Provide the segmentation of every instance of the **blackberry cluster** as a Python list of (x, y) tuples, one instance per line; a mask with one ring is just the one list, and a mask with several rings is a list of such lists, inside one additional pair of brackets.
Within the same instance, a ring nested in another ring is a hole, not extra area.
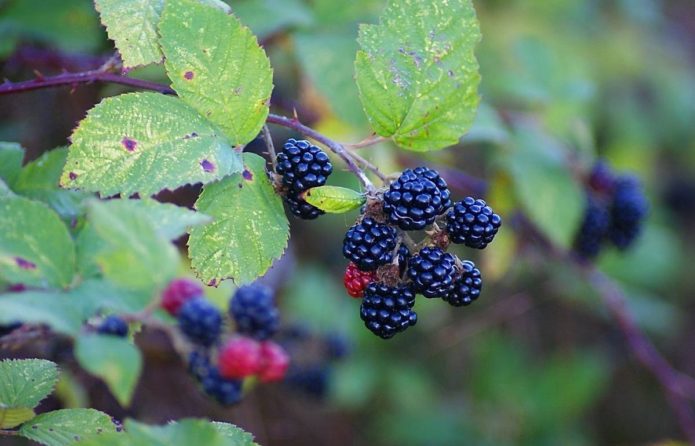
[(374, 271), (380, 266), (391, 262), (393, 257), (396, 246), (396, 238), (397, 234), (395, 228), (388, 225), (379, 223), (372, 218), (366, 217), (360, 222), (351, 227), (346, 233), (343, 245), (343, 255), (354, 263), (361, 271)]
[[(472, 248), (483, 249), (492, 242), (501, 225), (501, 219), (483, 200), (470, 197), (452, 204), (451, 195), (446, 183), (436, 171), (423, 166), (406, 170), (384, 191), (382, 200), (369, 203), (361, 210), (365, 215), (347, 231), (343, 245), (343, 254), (350, 261), (343, 280), (349, 295), (363, 298), (359, 314), (367, 328), (378, 336), (387, 339), (415, 324), (418, 318), (413, 309), (416, 292), (427, 298), (441, 298), (453, 306), (467, 306), (479, 297), (482, 285), (481, 273), (470, 260), (462, 261), (446, 250), (450, 242), (463, 244)], [(427, 238), (418, 251), (411, 253), (407, 246), (413, 247), (414, 243), (404, 231), (424, 230)]]
[(624, 175), (615, 175), (604, 161), (598, 161), (588, 177), (587, 200), (582, 222), (575, 237), (574, 250), (581, 258), (589, 260), (598, 256), (607, 241), (618, 249), (625, 250), (633, 244), (640, 234), (649, 206), (638, 179), (632, 176)]
[(276, 173), (282, 177), (281, 183), (286, 190), (285, 199), (292, 214), (303, 219), (314, 219), (323, 214), (321, 210), (311, 205), (301, 198), (301, 194), (311, 188), (325, 185), (327, 179), (332, 172), (333, 167), (326, 153), (319, 148), (304, 140), (288, 139), (281, 152), (277, 154)]
[(464, 244), (469, 247), (479, 249), (483, 249), (491, 242), (501, 226), (501, 220), (500, 216), (494, 213), (484, 200), (467, 197), (463, 201), (458, 202), (452, 207), (447, 215), (447, 229), (450, 238), (453, 243)]
[[(165, 297), (172, 294), (172, 286), (168, 287), (163, 296), (164, 302), (184, 301), (177, 312), (179, 327), (184, 336), (195, 346), (188, 356), (188, 371), (201, 386), (203, 391), (223, 405), (230, 405), (239, 402), (242, 397), (243, 380), (248, 377), (255, 376), (262, 382), (282, 380), (289, 366), (289, 357), (282, 347), (269, 339), (277, 330), (279, 322), (279, 315), (274, 303), (274, 296), (270, 289), (259, 284), (252, 284), (238, 289), (230, 301), (230, 316), (234, 319), (238, 334), (223, 338), (223, 328), (228, 325), (223, 323), (223, 314), (199, 293), (182, 293), (187, 295), (197, 294), (184, 299)], [(189, 286), (181, 287), (181, 281), (173, 281), (174, 291), (184, 289), (195, 289)]]
[(256, 283), (238, 288), (230, 302), (230, 314), (236, 324), (237, 331), (258, 340), (266, 340), (273, 336), (279, 327), (279, 312), (275, 304), (273, 293), (271, 289), (261, 284)]

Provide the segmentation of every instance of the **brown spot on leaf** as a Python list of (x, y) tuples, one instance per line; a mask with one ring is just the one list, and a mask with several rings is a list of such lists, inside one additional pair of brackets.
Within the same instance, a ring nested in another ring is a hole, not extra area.
[(245, 169), (242, 173), (242, 177), (246, 180), (248, 181), (252, 181), (253, 179), (253, 175), (250, 171)]
[(76, 179), (78, 175), (74, 172), (69, 172), (69, 176), (68, 174), (70, 180), (72, 181), (76, 180)]
[(193, 79), (194, 75), (194, 72), (190, 71), (188, 71), (184, 73), (184, 78), (187, 80), (189, 80)]
[(137, 145), (137, 141), (127, 137), (124, 137), (121, 142), (121, 143), (125, 148), (127, 151), (132, 152), (134, 151)]
[(25, 259), (20, 257), (15, 257), (15, 261), (17, 265), (18, 266), (23, 269), (31, 270), (36, 269), (36, 264)]
[(213, 279), (208, 282), (207, 286), (216, 287), (217, 285), (217, 280), (215, 279)]
[(189, 139), (198, 137), (198, 134), (195, 132), (193, 132), (189, 134), (184, 136), (184, 139)]

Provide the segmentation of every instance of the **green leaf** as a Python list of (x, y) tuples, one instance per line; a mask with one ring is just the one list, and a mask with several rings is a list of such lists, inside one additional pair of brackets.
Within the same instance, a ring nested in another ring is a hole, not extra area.
[(195, 0), (167, 0), (160, 24), (161, 44), (166, 58), (165, 66), (173, 87), (183, 100), (222, 128), (234, 146), (244, 145), (256, 137), (264, 123), (269, 111), (269, 104), (272, 87), (272, 71), (268, 58), (249, 29), (241, 24), (238, 19), (217, 9), (206, 6)]
[(215, 284), (224, 279), (231, 278), (238, 284), (251, 282), (266, 271), (275, 259), (279, 258), (286, 248), (289, 235), (289, 225), (284, 212), (281, 199), (275, 192), (265, 172), (265, 160), (258, 155), (247, 153), (244, 157), (245, 167), (243, 172), (218, 182), (206, 186), (195, 205), (198, 210), (213, 217), (214, 221), (210, 224), (191, 229), (189, 243), (189, 253), (193, 268), (205, 283)]
[(6, 409), (0, 407), (0, 429), (6, 429), (13, 428), (21, 424), (34, 418), (36, 414), (31, 408), (16, 408)]
[(91, 334), (77, 337), (75, 347), (75, 356), (81, 367), (90, 373), (104, 380), (112, 393), (122, 406), (128, 406), (130, 402), (142, 369), (142, 357), (140, 351), (126, 339), (113, 336)]
[(222, 434), (229, 439), (234, 440), (234, 445), (243, 446), (252, 446), (257, 444), (254, 441), (254, 436), (250, 433), (245, 431), (237, 426), (230, 423), (213, 421), (212, 426), (216, 428), (218, 432)]
[(478, 23), (471, 0), (391, 0), (378, 25), (361, 25), (358, 42), (363, 50), (358, 51), (355, 66), (357, 83), (363, 107), (374, 130), (381, 136), (392, 137), (397, 144), (410, 150), (423, 151), (439, 149), (456, 143), (472, 124), (479, 101), (477, 90), (480, 79), (474, 49), (481, 37)]
[(44, 204), (19, 197), (6, 196), (0, 198), (0, 259), (0, 276), (11, 283), (20, 283), (42, 287), (66, 287), (71, 283), (75, 269), (75, 247), (67, 228), (56, 214)]
[(163, 56), (158, 44), (158, 38), (157, 27), (164, 4), (164, 0), (96, 0), (95, 5), (101, 16), (101, 21), (106, 27), (108, 35), (115, 43), (126, 67), (133, 67), (161, 62)]
[(58, 370), (56, 364), (50, 361), (39, 359), (24, 359), (22, 360), (6, 360), (0, 361), (0, 404), (0, 408), (34, 408), (46, 397), (52, 392), (58, 378)]
[(320, 186), (308, 190), (302, 194), (302, 197), (310, 204), (328, 213), (344, 213), (360, 207), (366, 200), (364, 195), (351, 189), (337, 186)]
[(311, 12), (304, 3), (298, 0), (244, 0), (242, 1), (235, 1), (233, 10), (236, 16), (238, 16), (242, 23), (250, 27), (253, 32), (261, 39), (288, 27), (301, 26), (307, 26), (312, 24), (313, 20)]
[(115, 208), (119, 208), (126, 212), (131, 208), (146, 215), (153, 225), (156, 231), (164, 237), (170, 240), (176, 239), (188, 231), (192, 227), (210, 223), (212, 218), (202, 213), (198, 212), (169, 203), (161, 203), (155, 200), (149, 199), (143, 199), (139, 200), (110, 200), (109, 204)]
[(88, 210), (89, 220), (100, 240), (96, 247), (96, 261), (105, 277), (126, 288), (137, 290), (153, 290), (162, 287), (176, 275), (179, 262), (178, 253), (175, 248), (167, 239), (157, 232), (153, 224), (144, 212), (131, 206), (125, 206), (117, 200), (102, 202), (95, 200), (89, 203)]
[(0, 179), (11, 186), (13, 184), (21, 169), (24, 156), (24, 151), (20, 145), (16, 143), (4, 142), (0, 142)]
[(232, 149), (221, 131), (178, 98), (155, 93), (132, 93), (105, 99), (91, 110), (72, 135), (72, 143), (61, 181), (63, 186), (98, 192), (106, 196), (120, 193), (127, 196), (137, 192), (143, 195), (151, 195), (165, 188), (173, 188), (188, 184), (209, 182), (238, 171), (241, 167), (240, 155)]
[(41, 201), (47, 204), (57, 212), (62, 218), (71, 219), (80, 215), (83, 209), (82, 202), (89, 195), (82, 192), (63, 190), (59, 188), (59, 182), (67, 157), (67, 148), (58, 148), (45, 153), (37, 159), (29, 163), (21, 170), (13, 187), (16, 192), (27, 197)]
[(563, 248), (570, 248), (583, 212), (585, 199), (582, 190), (564, 161), (563, 148), (554, 141), (536, 131), (526, 129), (518, 131), (514, 138), (515, 150), (507, 160), (514, 185), (514, 190), (526, 214), (552, 242)]
[(39, 415), (29, 423), (25, 423), (19, 430), (20, 435), (47, 446), (65, 446), (74, 444), (82, 440), (97, 437), (104, 433), (115, 432), (116, 428), (109, 415), (94, 409), (79, 408), (56, 410)]

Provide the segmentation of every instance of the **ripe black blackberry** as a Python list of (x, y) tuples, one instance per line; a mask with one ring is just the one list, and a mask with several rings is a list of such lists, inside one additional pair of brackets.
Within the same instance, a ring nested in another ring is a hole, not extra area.
[(311, 188), (324, 185), (333, 168), (328, 156), (321, 149), (305, 140), (288, 139), (283, 149), (277, 156), (276, 172), (282, 176), (282, 182), (287, 188), (296, 193), (304, 191)]
[(446, 210), (445, 205), (448, 199), (448, 195), (444, 198), (436, 183), (424, 176), (420, 176), (410, 169), (406, 169), (397, 180), (390, 184), (389, 190), (384, 193), (383, 209), (391, 223), (398, 225), (402, 230), (420, 230), (433, 223), (436, 217)]
[(307, 220), (312, 220), (324, 214), (325, 212), (318, 208), (308, 203), (304, 200), (294, 193), (290, 193), (284, 197), (288, 205), (290, 212), (297, 217)]
[(433, 182), (437, 187), (440, 192), (442, 201), (442, 205), (445, 210), (451, 206), (450, 192), (447, 184), (445, 180), (440, 176), (438, 172), (432, 169), (423, 166), (413, 169), (413, 172), (418, 176), (429, 180)]
[(397, 234), (395, 228), (378, 222), (372, 218), (368, 217), (352, 226), (346, 233), (343, 244), (343, 255), (349, 260), (356, 264), (359, 269), (363, 271), (374, 271), (380, 266), (391, 262), (392, 260), (397, 241), (396, 240)]
[(598, 255), (606, 238), (610, 225), (611, 220), (609, 211), (602, 202), (588, 194), (583, 220), (574, 242), (574, 251), (581, 257), (585, 259), (593, 259)]
[(230, 313), (236, 324), (237, 331), (248, 336), (258, 340), (266, 340), (273, 336), (277, 331), (279, 326), (279, 312), (275, 304), (274, 296), (271, 289), (259, 283), (243, 286), (236, 291), (230, 302)]
[(471, 197), (466, 197), (463, 201), (456, 202), (447, 215), (447, 229), (450, 239), (453, 243), (462, 244), (472, 248), (483, 249), (491, 242), (501, 226), (501, 217), (493, 212), (484, 200)]
[(326, 395), (330, 382), (330, 369), (323, 363), (300, 366), (290, 367), (284, 379), (284, 383), (295, 390), (307, 396), (318, 399), (323, 399)]
[(366, 288), (360, 310), (360, 316), (368, 329), (381, 338), (387, 339), (415, 324), (417, 320), (417, 314), (412, 310), (415, 300), (415, 295), (409, 287), (390, 287), (383, 284), (373, 283)]
[(204, 298), (194, 298), (185, 302), (181, 307), (178, 314), (178, 322), (181, 332), (193, 343), (208, 347), (214, 344), (218, 339), (222, 329), (222, 317), (218, 309)]
[(419, 253), (415, 255), (409, 260), (407, 274), (411, 281), (413, 290), (428, 298), (442, 297), (450, 293), (454, 287), (454, 281), (456, 273), (456, 259), (454, 255), (445, 252), (441, 249), (437, 247), (425, 247)]
[(199, 382), (203, 380), (208, 374), (210, 370), (211, 366), (209, 357), (207, 352), (196, 350), (194, 350), (189, 353), (188, 360), (188, 365), (187, 369), (190, 374)]
[(242, 387), (243, 381), (235, 379), (228, 379), (221, 376), (217, 367), (210, 366), (207, 372), (201, 381), (204, 392), (209, 396), (213, 398), (222, 405), (232, 405), (241, 401), (242, 397)]
[(622, 176), (616, 181), (613, 193), (610, 211), (611, 215), (611, 223), (608, 234), (609, 238), (616, 247), (620, 249), (626, 249), (633, 243), (641, 231), (644, 219), (648, 211), (648, 202), (641, 188), (641, 184), (637, 178), (630, 176)]
[(128, 324), (121, 318), (115, 315), (109, 315), (103, 320), (97, 328), (97, 332), (100, 334), (109, 335), (119, 337), (126, 337), (128, 333), (129, 329)]
[(466, 306), (470, 304), (479, 297), (482, 286), (482, 280), (480, 271), (475, 266), (473, 262), (468, 260), (461, 261), (462, 267), (461, 274), (454, 283), (454, 287), (452, 291), (446, 295), (442, 296), (443, 300), (456, 307), (462, 306)]

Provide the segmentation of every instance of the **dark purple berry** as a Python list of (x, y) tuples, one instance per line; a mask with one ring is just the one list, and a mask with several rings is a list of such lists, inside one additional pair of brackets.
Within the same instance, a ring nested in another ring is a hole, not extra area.
[(449, 294), (442, 296), (442, 299), (453, 306), (465, 306), (470, 304), (479, 297), (482, 286), (481, 274), (472, 261), (466, 260), (461, 262), (462, 266), (462, 270), (460, 275), (454, 283), (454, 288)]
[(585, 259), (593, 259), (598, 255), (606, 238), (610, 224), (610, 214), (605, 204), (592, 196), (588, 195), (583, 219), (574, 243), (574, 251), (581, 257)]
[(609, 238), (616, 247), (620, 249), (626, 249), (633, 243), (640, 233), (646, 216), (648, 211), (648, 202), (642, 190), (640, 182), (636, 177), (626, 176), (618, 179), (615, 184), (610, 211), (611, 215), (611, 223), (608, 234)]
[(298, 196), (298, 194), (290, 193), (284, 197), (290, 211), (294, 215), (299, 218), (306, 220), (313, 220), (324, 214), (325, 212), (318, 208), (308, 203), (303, 199)]
[(279, 312), (276, 306), (273, 291), (268, 287), (259, 283), (255, 283), (238, 288), (230, 302), (230, 313), (236, 324), (237, 331), (248, 336), (258, 340), (266, 340), (273, 336), (277, 331), (279, 326)]
[(445, 210), (451, 206), (450, 193), (448, 186), (444, 179), (440, 176), (438, 172), (432, 169), (422, 166), (413, 169), (413, 172), (420, 177), (427, 179), (433, 182), (437, 187), (441, 194), (442, 205)]
[(202, 386), (205, 393), (209, 396), (213, 398), (222, 405), (233, 405), (241, 401), (242, 397), (242, 387), (243, 381), (236, 379), (227, 379), (221, 376), (217, 367), (209, 367), (208, 371), (202, 379)]
[(383, 284), (373, 283), (366, 288), (360, 309), (360, 316), (368, 329), (381, 338), (387, 339), (415, 324), (417, 320), (417, 314), (412, 310), (416, 297), (409, 287), (390, 287)]
[(377, 222), (372, 218), (368, 217), (353, 226), (348, 230), (344, 239), (343, 248), (343, 255), (357, 265), (358, 268), (363, 271), (375, 271), (379, 266), (390, 263), (392, 261), (397, 242), (396, 240), (397, 234), (395, 229), (391, 226)]
[(417, 254), (410, 259), (407, 272), (408, 276), (412, 282), (412, 287), (414, 291), (420, 293), (424, 296), (429, 298), (442, 297), (450, 293), (454, 286), (454, 281), (456, 273), (456, 259), (454, 255), (445, 252), (441, 249), (437, 247), (425, 247)]
[(222, 329), (222, 317), (219, 310), (204, 298), (194, 298), (185, 302), (181, 307), (178, 314), (178, 322), (181, 332), (193, 343), (208, 347), (214, 344), (219, 337)]
[(276, 172), (281, 175), (283, 184), (295, 193), (299, 193), (311, 188), (324, 185), (328, 177), (332, 172), (332, 165), (327, 154), (317, 147), (304, 140), (297, 141), (293, 139), (288, 139), (284, 146), (283, 150), (277, 155), (277, 161)]
[(440, 190), (434, 182), (423, 176), (418, 176), (413, 170), (409, 169), (403, 172), (397, 180), (390, 184), (389, 190), (384, 193), (383, 209), (388, 217), (390, 223), (395, 224), (404, 230), (420, 230), (433, 223), (436, 217), (446, 210), (445, 206), (448, 196), (444, 199)]
[(128, 333), (129, 329), (128, 324), (121, 318), (114, 315), (110, 315), (105, 318), (97, 328), (97, 332), (101, 334), (114, 336), (121, 337), (126, 337)]
[(491, 242), (501, 226), (501, 219), (499, 215), (495, 214), (484, 200), (467, 197), (463, 200), (455, 203), (453, 207), (447, 215), (447, 229), (450, 239), (453, 243), (462, 244), (472, 248), (483, 249)]

